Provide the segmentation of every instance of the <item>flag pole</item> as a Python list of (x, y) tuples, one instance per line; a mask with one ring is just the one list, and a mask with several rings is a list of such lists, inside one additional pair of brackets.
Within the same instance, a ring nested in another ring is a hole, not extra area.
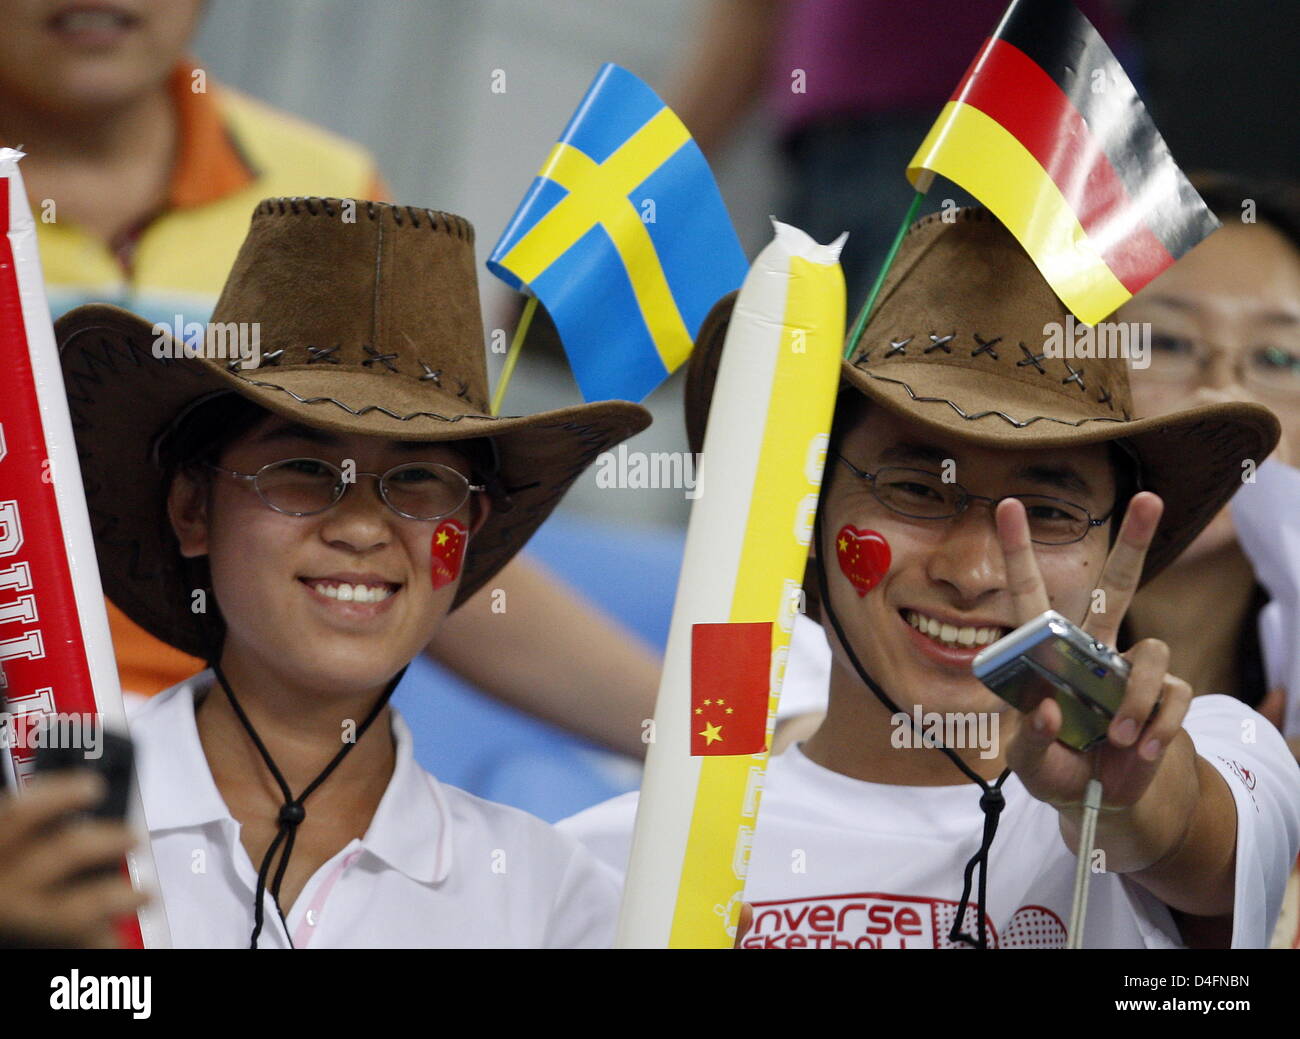
[(505, 392), (515, 368), (522, 345), (531, 323), (538, 303), (538, 296), (529, 296), (520, 318), (500, 377), (492, 397), (490, 413), (494, 417), (499, 415)]
[(843, 357), (848, 360), (856, 348), (887, 274), (898, 253), (907, 230), (915, 218), (920, 205), (930, 186), (933, 176), (929, 171), (925, 171), (918, 179), (916, 193), (899, 228), (872, 287), (848, 338)]

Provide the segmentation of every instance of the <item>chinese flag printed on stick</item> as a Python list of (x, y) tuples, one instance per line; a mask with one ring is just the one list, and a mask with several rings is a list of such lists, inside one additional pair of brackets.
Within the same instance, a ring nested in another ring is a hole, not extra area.
[(1014, 0), (975, 58), (907, 168), (913, 185), (924, 185), (927, 172), (941, 174), (971, 193), (997, 216), (1018, 239), (1064, 304), (1083, 322), (1097, 324), (1220, 225), (1176, 164), (1120, 63), (1087, 19), (1067, 0)]
[(844, 339), (844, 280), (838, 261), (841, 240), (821, 246), (799, 229), (774, 221), (774, 238), (756, 260), (733, 306), (714, 388), (699, 478), (709, 492), (693, 505), (639, 802), (616, 940), (618, 948), (730, 948), (734, 944), (767, 756), (766, 727), (778, 704), (824, 466)]
[(764, 749), (771, 680), (772, 626), (771, 622), (694, 624), (692, 631), (691, 683), (691, 756), (755, 754)]

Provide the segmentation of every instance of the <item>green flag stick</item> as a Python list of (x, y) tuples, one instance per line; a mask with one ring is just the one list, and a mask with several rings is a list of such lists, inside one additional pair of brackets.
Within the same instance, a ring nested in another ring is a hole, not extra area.
[(918, 188), (905, 217), (888, 252), (877, 277), (849, 335), (844, 355), (845, 361), (851, 357), (862, 335), (875, 302), (888, 272), (897, 255), (907, 230), (913, 221), (933, 177), (932, 173), (918, 179)]
[(500, 377), (494, 391), (491, 403), (491, 416), (499, 415), (504, 396), (518, 359), (522, 346), (536, 309), (538, 301), (537, 296), (530, 296), (522, 312)]

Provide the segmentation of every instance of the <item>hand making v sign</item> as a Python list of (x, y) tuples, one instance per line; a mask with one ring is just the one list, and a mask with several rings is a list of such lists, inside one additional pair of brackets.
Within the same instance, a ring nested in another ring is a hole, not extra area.
[[(1088, 752), (1077, 751), (1056, 740), (1062, 721), (1060, 706), (1049, 696), (1027, 715), (1008, 748), (1007, 761), (1033, 796), (1059, 809), (1063, 837), (1073, 846), (1077, 838), (1079, 813), (1088, 779), (1096, 777), (1104, 787), (1097, 842), (1106, 851), (1108, 871), (1129, 873), (1176, 909), (1208, 915), (1231, 911), (1235, 805), (1219, 773), (1199, 758), (1182, 725), (1193, 695), (1187, 682), (1168, 673), (1169, 647), (1157, 639), (1143, 639), (1122, 654), (1132, 665), (1123, 699), (1103, 742)], [(1148, 491), (1133, 497), (1097, 585), (1104, 608), (1080, 620), (1084, 632), (1113, 647), (1122, 621), (1138, 586), (1145, 558), (1164, 507), (1160, 498)], [(997, 507), (997, 526), (1016, 623), (1024, 624), (1052, 607), (1032, 548), (1024, 506), (1010, 498)]]

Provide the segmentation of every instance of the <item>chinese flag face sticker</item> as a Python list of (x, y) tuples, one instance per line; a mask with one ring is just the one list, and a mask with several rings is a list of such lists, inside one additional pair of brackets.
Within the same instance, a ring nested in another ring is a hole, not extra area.
[(691, 756), (755, 754), (765, 749), (772, 662), (772, 622), (696, 624), (692, 627), (690, 746)]
[(460, 573), (463, 560), (467, 532), (466, 528), (455, 520), (444, 520), (434, 531), (431, 543), (431, 569), (432, 583), (435, 590), (439, 589), (456, 580)]
[(877, 585), (887, 572), (891, 562), (891, 553), (887, 542), (883, 535), (871, 530), (859, 530), (851, 525), (845, 525), (836, 536), (836, 555), (841, 569), (861, 598)]

